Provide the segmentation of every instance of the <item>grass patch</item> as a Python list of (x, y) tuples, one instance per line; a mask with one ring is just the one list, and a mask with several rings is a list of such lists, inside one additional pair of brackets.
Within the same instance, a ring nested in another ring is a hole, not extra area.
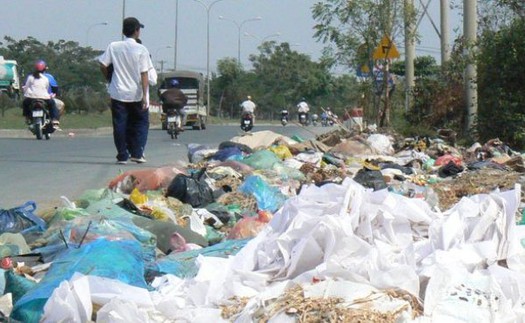
[[(76, 114), (69, 114), (67, 113), (61, 117), (61, 123), (65, 128), (80, 129), (93, 129), (112, 126), (111, 119), (111, 115), (110, 111), (106, 111), (102, 113)], [(0, 119), (0, 129), (24, 129), (27, 127), (25, 124), (21, 108), (13, 108), (4, 111), (4, 115)]]
[[(94, 129), (108, 127), (112, 127), (111, 114), (110, 109), (103, 112), (81, 113), (67, 113), (61, 117), (61, 127), (65, 129)], [(3, 116), (0, 116), (0, 129), (26, 129), (27, 127), (22, 116), (22, 108), (10, 108), (3, 111)], [(208, 116), (207, 120), (207, 124), (228, 124), (241, 122), (237, 119), (224, 119), (213, 116)], [(160, 126), (160, 114), (156, 113), (150, 113), (150, 126)], [(257, 119), (255, 123), (264, 123), (277, 124), (281, 122), (278, 120), (261, 120)]]

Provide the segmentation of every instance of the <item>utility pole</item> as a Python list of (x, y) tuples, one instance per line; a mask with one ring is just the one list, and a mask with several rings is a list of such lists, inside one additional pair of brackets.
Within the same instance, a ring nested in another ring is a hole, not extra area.
[(415, 21), (415, 10), (413, 0), (405, 0), (404, 5), (405, 17), (404, 15), (405, 23), (405, 92), (405, 112), (407, 112), (413, 103), (413, 91), (415, 84), (415, 73), (414, 69), (415, 49), (415, 36), (416, 32)]
[[(126, 0), (123, 0), (122, 3), (122, 22), (123, 22), (125, 18), (126, 4)], [(121, 39), (124, 40), (124, 34), (122, 34)]]
[(467, 108), (467, 134), (472, 136), (474, 133), (478, 107), (477, 80), (477, 71), (474, 58), (476, 50), (477, 34), (477, 1), (468, 0), (464, 0), (464, 23), (463, 30), (465, 41), (465, 47), (463, 54), (466, 60), (466, 65), (464, 73), (465, 93)]
[(440, 27), (441, 35), (440, 33), (441, 47), (441, 65), (443, 68), (450, 59), (449, 31), (449, 0), (440, 0)]
[(174, 49), (174, 71), (178, 70), (177, 69), (177, 52), (178, 34), (178, 0), (175, 0), (175, 30)]

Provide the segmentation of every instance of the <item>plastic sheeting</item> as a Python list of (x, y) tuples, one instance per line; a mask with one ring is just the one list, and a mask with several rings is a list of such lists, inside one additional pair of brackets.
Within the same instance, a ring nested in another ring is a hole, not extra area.
[(283, 204), (286, 200), (286, 196), (282, 194), (278, 188), (269, 185), (259, 176), (253, 175), (246, 178), (244, 183), (237, 190), (246, 194), (252, 195), (256, 198), (258, 207), (261, 210), (267, 210), (273, 212), (277, 211)]
[(39, 322), (45, 303), (62, 281), (70, 279), (75, 272), (110, 278), (117, 278), (123, 283), (142, 288), (148, 288), (144, 279), (144, 265), (141, 248), (138, 242), (129, 240), (119, 241), (111, 241), (104, 239), (94, 241), (79, 248), (68, 249), (67, 253), (53, 262), (48, 272), (36, 287), (28, 292), (15, 304), (11, 318), (27, 323), (32, 322)]
[[(525, 319), (522, 307), (522, 283), (517, 291), (512, 284), (523, 280), (525, 253), (520, 241), (525, 238), (525, 230), (516, 227), (514, 217), (519, 201), (519, 189), (462, 199), (455, 207), (444, 213), (435, 212), (422, 200), (409, 198), (383, 190), (373, 192), (347, 178), (341, 185), (332, 184), (305, 187), (298, 196), (289, 199), (275, 215), (269, 226), (253, 239), (233, 258), (218, 260), (207, 257), (199, 257), (199, 270), (194, 279), (186, 279), (170, 287), (170, 292), (178, 296), (180, 307), (174, 309), (188, 313), (226, 302), (233, 297), (251, 297), (250, 304), (263, 304), (280, 295), (290, 286), (287, 282), (309, 285), (313, 281), (330, 280), (361, 283), (379, 289), (399, 288), (425, 300), (425, 319), (449, 317), (451, 307), (458, 310), (468, 301), (470, 308), (476, 308), (478, 300), (473, 295), (466, 300), (450, 293), (462, 280), (465, 284), (464, 293), (476, 291), (484, 295), (481, 308), (487, 316), (485, 320), (467, 319), (473, 322), (495, 320), (505, 317), (519, 321)], [(258, 306), (246, 306), (238, 317), (253, 318)], [(455, 279), (447, 279), (447, 271), (439, 277), (439, 272), (446, 268), (450, 270), (456, 267), (463, 268), (454, 275)], [(508, 269), (498, 266), (498, 260), (507, 260)], [(491, 269), (485, 269), (488, 263)]]
[(242, 240), (228, 240), (205, 248), (183, 252), (171, 254), (155, 262), (150, 269), (157, 273), (170, 274), (183, 278), (190, 278), (195, 276), (198, 271), (198, 266), (196, 263), (196, 258), (200, 256), (215, 257), (225, 258), (236, 254), (245, 246), (249, 239)]

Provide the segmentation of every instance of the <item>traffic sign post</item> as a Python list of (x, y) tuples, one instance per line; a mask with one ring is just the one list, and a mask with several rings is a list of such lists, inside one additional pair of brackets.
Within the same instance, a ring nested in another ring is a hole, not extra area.
[(373, 53), (373, 60), (388, 59), (399, 58), (400, 56), (399, 52), (394, 44), (389, 37), (385, 35), (382, 39), (378, 47), (377, 46)]

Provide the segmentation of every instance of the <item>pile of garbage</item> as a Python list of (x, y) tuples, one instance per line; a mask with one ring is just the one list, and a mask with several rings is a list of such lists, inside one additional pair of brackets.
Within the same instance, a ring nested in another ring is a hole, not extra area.
[(0, 266), (4, 272), (4, 295), (0, 300), (0, 309), (4, 316), (22, 322), (155, 322), (178, 321), (201, 322), (330, 322), (365, 321), (370, 322), (483, 321), (525, 321), (525, 227), (521, 183), (525, 169), (523, 156), (496, 139), (464, 149), (441, 138), (406, 138), (380, 133), (352, 133), (340, 128), (308, 140), (295, 136), (290, 138), (270, 131), (252, 132), (215, 146), (188, 144), (188, 161), (157, 168), (126, 171), (112, 179), (106, 187), (87, 191), (72, 202), (63, 196), (64, 205), (36, 217), (34, 202), (1, 212)]

